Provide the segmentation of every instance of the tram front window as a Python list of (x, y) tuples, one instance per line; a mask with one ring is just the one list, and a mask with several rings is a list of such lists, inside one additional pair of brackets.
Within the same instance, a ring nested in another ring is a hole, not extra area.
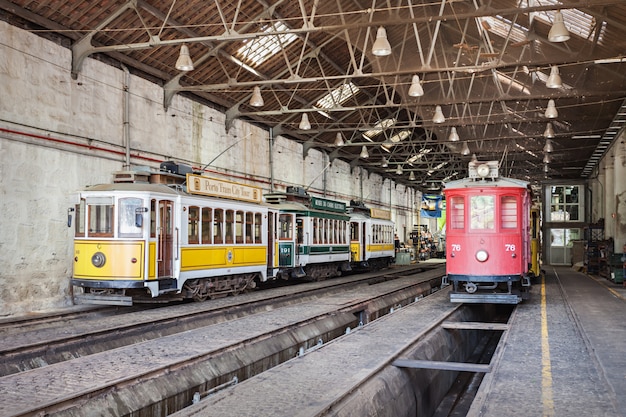
[(113, 237), (114, 223), (113, 213), (114, 209), (113, 198), (105, 197), (96, 197), (87, 199), (88, 228), (88, 232), (90, 236), (105, 237)]
[(137, 222), (138, 215), (141, 216), (143, 212), (142, 200), (138, 198), (123, 198), (119, 200), (119, 237), (141, 237), (142, 233), (142, 223)]
[(470, 199), (470, 228), (476, 230), (491, 230), (495, 229), (495, 198), (491, 195), (481, 195), (479, 196), (472, 196)]

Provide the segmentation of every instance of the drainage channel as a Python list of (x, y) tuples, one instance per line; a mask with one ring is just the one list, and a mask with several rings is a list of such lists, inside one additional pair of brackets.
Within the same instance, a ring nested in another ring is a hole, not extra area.
[(497, 346), (508, 328), (508, 318), (514, 307), (486, 305), (451, 305), (447, 300), (447, 291), (441, 291), (425, 299), (400, 309), (312, 351), (269, 370), (258, 376), (226, 388), (171, 416), (173, 417), (210, 416), (256, 416), (261, 415), (284, 416), (361, 416), (370, 415), (395, 417), (464, 415), (470, 404), (484, 374), (490, 371)]

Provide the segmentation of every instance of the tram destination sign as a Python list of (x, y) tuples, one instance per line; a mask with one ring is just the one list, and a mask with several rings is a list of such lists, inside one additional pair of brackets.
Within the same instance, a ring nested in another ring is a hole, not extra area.
[(194, 174), (187, 174), (187, 189), (188, 193), (196, 195), (201, 195), (224, 198), (256, 203), (261, 203), (262, 199), (262, 191), (260, 188), (243, 184), (228, 181)]
[(311, 207), (315, 209), (321, 210), (330, 211), (341, 213), (345, 213), (346, 209), (346, 203), (340, 202), (320, 198), (312, 197), (311, 200)]
[(375, 208), (371, 208), (370, 211), (370, 216), (373, 218), (383, 219), (387, 220), (391, 220), (391, 211), (387, 210), (379, 209)]

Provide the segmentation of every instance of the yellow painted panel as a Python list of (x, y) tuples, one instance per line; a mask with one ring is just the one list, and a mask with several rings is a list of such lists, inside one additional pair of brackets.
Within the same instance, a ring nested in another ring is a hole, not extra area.
[(267, 254), (266, 248), (255, 246), (251, 247), (247, 246), (236, 247), (220, 246), (200, 246), (196, 247), (186, 247), (181, 249), (181, 271), (189, 271), (201, 269), (207, 269), (224, 268), (238, 266), (265, 265)]
[[(74, 273), (72, 277), (82, 279), (100, 279), (104, 278), (114, 280), (143, 280), (143, 271), (144, 261), (143, 250), (145, 241), (91, 241), (75, 240), (74, 245)], [(94, 266), (92, 262), (92, 257), (97, 254), (104, 256), (105, 262), (101, 267)]]
[(367, 251), (370, 252), (386, 251), (390, 251), (394, 250), (394, 244), (388, 243), (390, 244), (372, 244), (368, 246)]
[(350, 246), (351, 256), (352, 254), (351, 261), (353, 262), (357, 262), (361, 261), (360, 255), (361, 253), (360, 249), (360, 245), (357, 241), (357, 243), (351, 243)]
[(154, 279), (156, 276), (156, 242), (149, 242), (149, 249), (148, 270), (148, 274), (150, 279)]

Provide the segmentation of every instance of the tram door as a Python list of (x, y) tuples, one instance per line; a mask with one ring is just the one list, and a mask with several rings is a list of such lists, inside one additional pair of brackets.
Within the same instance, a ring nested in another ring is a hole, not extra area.
[(157, 278), (168, 277), (173, 277), (173, 263), (174, 251), (173, 247), (174, 239), (174, 205), (173, 201), (165, 200), (158, 201), (158, 216), (157, 239)]
[(295, 263), (297, 254), (295, 248), (296, 244), (294, 234), (294, 219), (295, 215), (291, 213), (280, 213), (279, 218), (279, 265), (282, 267), (293, 267)]

